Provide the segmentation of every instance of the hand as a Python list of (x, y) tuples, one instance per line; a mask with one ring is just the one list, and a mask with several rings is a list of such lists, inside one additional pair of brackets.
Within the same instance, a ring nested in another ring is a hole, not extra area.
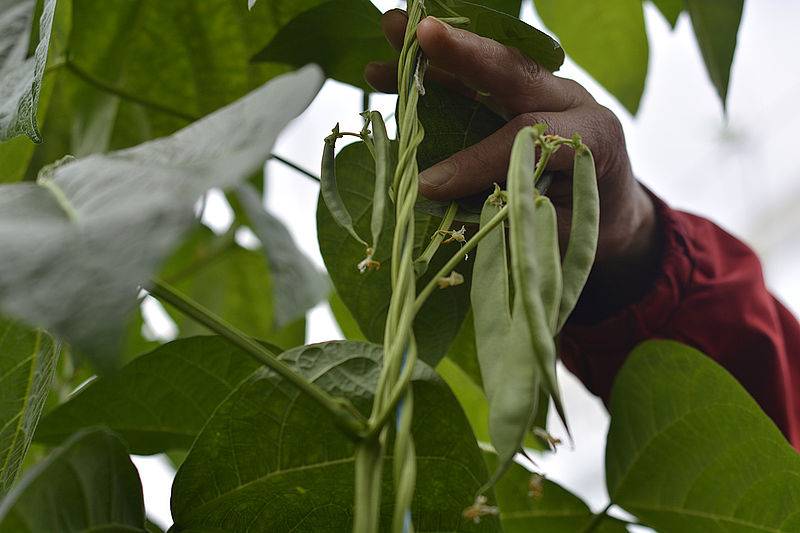
[[(576, 82), (555, 76), (515, 49), (451, 26), (433, 17), (427, 17), (418, 25), (417, 36), (421, 47), (431, 65), (426, 75), (453, 90), (480, 100), (509, 121), (491, 136), (420, 173), (420, 193), (432, 199), (445, 200), (463, 197), (488, 189), (494, 183), (504, 183), (514, 136), (523, 127), (543, 122), (549, 125), (548, 132), (570, 138), (576, 131), (592, 151), (596, 163), (601, 205), (600, 236), (596, 262), (576, 313), (580, 320), (592, 322), (641, 297), (651, 284), (660, 256), (657, 222), (653, 201), (633, 176), (621, 124), (611, 111), (597, 103), (589, 93)], [(548, 168), (564, 178), (555, 180), (547, 192), (557, 211), (562, 248), (568, 238), (571, 215), (571, 169), (574, 155), (563, 147), (550, 161)], [(396, 92), (397, 66), (385, 63), (370, 63), (365, 70), (366, 80), (380, 92)], [(382, 26), (388, 40), (398, 51), (402, 46), (407, 17), (402, 10), (392, 10), (383, 15)]]

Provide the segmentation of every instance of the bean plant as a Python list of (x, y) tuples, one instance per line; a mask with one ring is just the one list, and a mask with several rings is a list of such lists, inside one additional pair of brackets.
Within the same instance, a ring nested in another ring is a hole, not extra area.
[[(636, 523), (667, 532), (800, 531), (795, 494), (800, 493), (800, 460), (774, 425), (731, 375), (702, 354), (677, 342), (651, 339), (631, 353), (612, 390), (605, 470), (610, 503), (595, 511), (540, 471), (537, 458), (583, 442), (569, 432), (570, 418), (556, 369), (563, 330), (589, 276), (598, 244), (600, 204), (592, 152), (576, 131), (570, 139), (551, 134), (543, 124), (528, 124), (515, 136), (506, 176), (478, 197), (440, 204), (417, 194), (420, 171), (491, 134), (506, 122), (478, 101), (449, 92), (426, 77), (428, 64), (416, 38), (417, 24), (428, 15), (515, 47), (551, 72), (565, 61), (561, 44), (518, 19), (520, 1), (408, 0), (409, 21), (398, 60), (397, 106), (392, 118), (372, 109), (361, 72), (366, 61), (394, 57), (380, 30), (380, 13), (368, 0), (228, 0), (110, 3), (91, 0), (0, 0), (0, 387), (0, 532), (161, 531), (145, 514), (142, 482), (130, 456), (159, 454), (177, 468), (170, 499), (172, 531), (619, 532)], [(350, 132), (335, 124), (327, 138), (309, 141), (323, 150), (319, 174), (272, 151), (279, 133), (312, 102), (327, 77), (365, 90), (361, 128)], [(322, 272), (298, 249), (286, 227), (264, 208), (266, 160), (318, 182), (317, 233), (327, 272)], [(713, 25), (702, 2), (685, 2), (716, 86), (724, 100), (730, 58), (726, 39), (704, 40)], [(598, 10), (584, 3), (535, 1), (542, 19), (568, 44), (576, 39), (570, 21)], [(305, 312), (327, 300), (346, 339), (305, 345)], [(571, 181), (573, 206), (568, 239), (562, 251), (548, 189), (555, 179)], [(210, 189), (224, 192), (234, 223), (219, 234), (202, 224)], [(169, 342), (151, 335), (143, 311), (158, 302), (178, 330)], [(634, 111), (627, 71), (618, 80), (597, 77)], [(571, 173), (549, 173), (548, 161), (559, 149), (573, 153)], [(656, 3), (671, 21), (682, 11), (666, 1)], [(564, 430), (546, 422), (551, 405)], [(254, 247), (241, 237), (247, 229), (261, 243)], [(595, 57), (582, 63), (593, 73)]]

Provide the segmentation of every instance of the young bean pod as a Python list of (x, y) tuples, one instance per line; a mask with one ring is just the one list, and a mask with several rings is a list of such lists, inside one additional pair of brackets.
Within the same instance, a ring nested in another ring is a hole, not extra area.
[(372, 216), (371, 221), (372, 247), (373, 251), (377, 251), (383, 225), (389, 181), (393, 171), (391, 159), (391, 147), (384, 120), (381, 114), (376, 111), (371, 111), (368, 116), (372, 126), (372, 134), (375, 162), (375, 186), (373, 195)]
[[(537, 273), (537, 246), (542, 246), (541, 240), (535, 237), (535, 188), (532, 174), (536, 161), (536, 149), (535, 140), (542, 136), (543, 126), (535, 126), (522, 129), (517, 135), (512, 148), (507, 179), (507, 189), (509, 201), (509, 228), (512, 274), (516, 293), (521, 301), (521, 306), (527, 319), (530, 340), (534, 357), (543, 387), (552, 396), (557, 412), (566, 426), (566, 420), (555, 373), (556, 350), (541, 294), (541, 279), (553, 278), (553, 273)], [(538, 265), (539, 268), (547, 268), (547, 265)]]
[(337, 224), (343, 228), (356, 240), (366, 246), (368, 246), (365, 240), (360, 237), (355, 230), (351, 216), (338, 191), (335, 167), (335, 145), (336, 141), (340, 136), (338, 123), (332, 131), (331, 135), (325, 138), (325, 142), (323, 154), (320, 178), (321, 193), (326, 205)]
[(590, 150), (576, 138), (573, 177), (573, 200), (570, 236), (562, 265), (563, 277), (563, 288), (558, 318), (555, 333), (560, 331), (575, 306), (588, 277), (594, 262), (598, 242), (599, 230), (600, 205), (594, 161)]
[(562, 299), (562, 274), (557, 231), (557, 219), (555, 209), (549, 199), (545, 196), (538, 196), (535, 201), (535, 237), (537, 242), (534, 248), (536, 255), (536, 262), (539, 267), (539, 281), (540, 293), (546, 312), (551, 335), (554, 335), (559, 315), (559, 309)]

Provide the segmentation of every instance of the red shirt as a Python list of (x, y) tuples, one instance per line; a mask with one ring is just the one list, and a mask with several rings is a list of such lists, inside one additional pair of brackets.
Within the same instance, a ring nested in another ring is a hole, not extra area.
[(687, 344), (705, 353), (727, 369), (743, 385), (778, 426), (796, 449), (800, 450), (800, 325), (792, 315), (766, 288), (758, 258), (748, 247), (708, 220), (671, 209), (658, 200), (657, 206), (665, 235), (661, 271), (651, 291), (641, 300), (597, 324), (589, 326), (567, 325), (562, 336), (562, 360), (590, 391), (608, 401), (614, 378), (628, 354), (638, 343), (651, 338), (673, 339)]

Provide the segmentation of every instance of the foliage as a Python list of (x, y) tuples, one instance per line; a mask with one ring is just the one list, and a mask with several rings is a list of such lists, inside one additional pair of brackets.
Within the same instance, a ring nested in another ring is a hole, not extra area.
[[(0, 532), (158, 531), (145, 519), (141, 483), (128, 454), (172, 453), (180, 465), (172, 490), (173, 531), (407, 531), (507, 531), (625, 531), (626, 522), (591, 512), (579, 498), (513, 462), (515, 452), (540, 443), (549, 396), (563, 417), (554, 371), (558, 333), (586, 281), (597, 240), (597, 201), (592, 156), (578, 138), (562, 140), (534, 127), (520, 132), (511, 161), (508, 187), (449, 204), (416, 197), (417, 172), (486, 137), (506, 122), (480, 103), (423, 80), (413, 28), (423, 16), (422, 2), (410, 1), (411, 29), (400, 56), (398, 139), (388, 139), (379, 113), (366, 113), (364, 130), (332, 134), (316, 217), (320, 248), (332, 284), (295, 246), (286, 228), (263, 207), (260, 172), (280, 131), (309, 105), (327, 76), (369, 91), (360, 74), (367, 61), (395, 59), (380, 30), (380, 13), (368, 0), (133, 1), (113, 6), (101, 0), (0, 0), (0, 376)], [(612, 394), (606, 477), (611, 501), (660, 531), (800, 531), (800, 459), (767, 417), (726, 371), (695, 350), (674, 342), (652, 341), (636, 349), (621, 372)], [(647, 36), (639, 0), (604, 3), (534, 1), (543, 21), (565, 46), (519, 20), (520, 0), (427, 0), (428, 12), (513, 47), (555, 72), (568, 54), (635, 113), (647, 74)], [(684, 9), (690, 17), (713, 82), (724, 102), (743, 2), (684, 2), (659, 0), (656, 5), (673, 26)], [(560, 262), (553, 207), (537, 187), (550, 154), (563, 145), (575, 150), (575, 218), (565, 258)], [(348, 340), (303, 346), (305, 312), (327, 298)], [(144, 289), (161, 302), (178, 327), (178, 339), (163, 345), (146, 336), (140, 305)], [(199, 224), (202, 199), (211, 187), (224, 189), (236, 220), (221, 236)], [(246, 249), (236, 235), (250, 229), (262, 246)], [(335, 153), (332, 142), (343, 134), (361, 139)]]

